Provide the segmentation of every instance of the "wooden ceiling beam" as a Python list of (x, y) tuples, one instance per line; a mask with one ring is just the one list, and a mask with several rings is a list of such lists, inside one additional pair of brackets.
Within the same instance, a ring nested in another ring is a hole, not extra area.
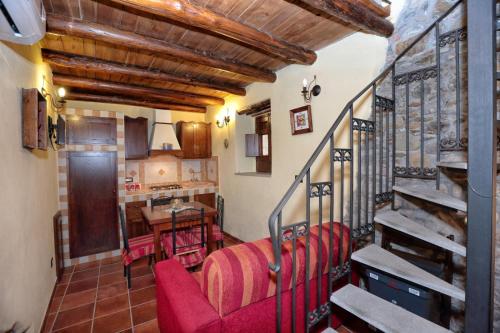
[(139, 51), (152, 53), (164, 57), (175, 60), (183, 60), (245, 76), (253, 80), (263, 82), (274, 82), (276, 79), (276, 74), (266, 69), (260, 68), (233, 60), (214, 55), (206, 51), (199, 51), (142, 35), (118, 29), (111, 26), (84, 21), (78, 21), (55, 15), (47, 15), (47, 32), (55, 34), (60, 34), (83, 38), (90, 39), (127, 48), (135, 49)]
[(169, 83), (175, 83), (204, 88), (241, 96), (246, 96), (246, 89), (235, 85), (223, 84), (212, 82), (199, 80), (188, 76), (183, 76), (157, 71), (153, 71), (133, 66), (112, 62), (76, 55), (56, 52), (44, 49), (42, 51), (42, 57), (45, 62), (56, 68), (62, 68), (92, 72), (100, 74), (118, 74), (125, 75), (137, 78), (154, 80)]
[(202, 113), (206, 113), (206, 108), (186, 105), (182, 105), (158, 102), (148, 100), (144, 99), (135, 99), (127, 97), (117, 96), (98, 95), (88, 92), (74, 92), (70, 91), (65, 98), (65, 100), (72, 100), (93, 102), (128, 105), (146, 107), (156, 109), (193, 112)]
[(250, 48), (255, 49), (269, 55), (276, 57), (289, 64), (293, 63), (307, 65), (313, 64), (317, 57), (314, 51), (308, 50), (302, 47), (291, 44), (285, 41), (247, 25), (230, 19), (220, 14), (194, 4), (187, 0), (108, 0), (108, 2), (138, 11), (147, 13), (161, 18), (180, 23), (184, 25), (192, 26), (211, 33), (228, 38)]
[(284, 0), (290, 3), (294, 4), (317, 15), (336, 21), (340, 21), (351, 25), (358, 28), (362, 31), (385, 37), (391, 36), (394, 30), (394, 26), (391, 22), (376, 14), (365, 5), (360, 4), (359, 1), (341, 0)]
[(67, 87), (107, 93), (128, 96), (134, 96), (141, 98), (153, 99), (170, 103), (177, 103), (189, 105), (203, 106), (210, 105), (224, 105), (224, 99), (217, 97), (193, 94), (184, 92), (161, 89), (146, 87), (92, 79), (75, 76), (65, 75), (54, 73), (52, 78), (55, 85)]
[(391, 12), (391, 5), (388, 5), (384, 6), (378, 3), (373, 0), (350, 0), (362, 6), (365, 6), (375, 14), (377, 15), (385, 18), (390, 16)]

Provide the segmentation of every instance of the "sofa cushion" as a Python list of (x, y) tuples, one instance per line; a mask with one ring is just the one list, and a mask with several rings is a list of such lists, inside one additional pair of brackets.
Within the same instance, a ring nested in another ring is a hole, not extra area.
[[(271, 272), (268, 267), (269, 263), (274, 261), (271, 238), (267, 238), (253, 242), (241, 244), (216, 251), (206, 258), (202, 268), (201, 290), (218, 313), (222, 317), (242, 307), (276, 295), (276, 274)], [(292, 287), (292, 241), (283, 242), (282, 255), (282, 266), (283, 292)], [(319, 226), (312, 226), (311, 230), (310, 245), (310, 279), (317, 277), (318, 263), (317, 258), (318, 254)], [(297, 283), (303, 283), (305, 279), (305, 236), (297, 239)], [(329, 222), (322, 225), (322, 241), (321, 249), (323, 266), (321, 268), (321, 273), (326, 274), (328, 267)], [(339, 236), (340, 228), (339, 223), (334, 223), (334, 266), (338, 261)], [(343, 257), (345, 258), (348, 252), (349, 228), (343, 227)]]

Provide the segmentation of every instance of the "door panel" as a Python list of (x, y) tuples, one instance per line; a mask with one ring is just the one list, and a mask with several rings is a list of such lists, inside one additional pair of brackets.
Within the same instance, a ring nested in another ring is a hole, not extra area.
[(116, 145), (116, 118), (80, 117), (76, 118), (68, 117), (68, 144), (99, 144)]
[(71, 258), (94, 254), (119, 248), (118, 216), (117, 211), (117, 163), (116, 152), (68, 152), (68, 184), (70, 255)]

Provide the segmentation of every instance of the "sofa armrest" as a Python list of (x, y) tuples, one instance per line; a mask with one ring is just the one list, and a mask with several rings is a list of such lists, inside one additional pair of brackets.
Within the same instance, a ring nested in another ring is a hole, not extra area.
[(171, 259), (155, 264), (155, 271), (157, 302), (158, 322), (161, 333), (219, 333), (221, 328), (221, 320), (218, 314), (210, 304), (202, 292), (199, 285), (187, 270), (178, 262)]

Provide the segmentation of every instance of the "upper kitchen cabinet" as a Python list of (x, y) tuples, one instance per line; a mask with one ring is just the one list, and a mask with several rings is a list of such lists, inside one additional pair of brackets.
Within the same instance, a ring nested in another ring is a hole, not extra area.
[(144, 159), (148, 158), (148, 119), (143, 117), (133, 118), (125, 116), (125, 158), (130, 160), (135, 159)]
[(117, 129), (116, 118), (86, 117), (68, 117), (68, 135), (67, 133), (68, 144), (78, 144), (101, 145), (116, 145)]
[(183, 154), (183, 158), (188, 159), (209, 158), (212, 156), (211, 151), (211, 127), (210, 123), (196, 122), (181, 122), (176, 123), (177, 129), (177, 135)]

